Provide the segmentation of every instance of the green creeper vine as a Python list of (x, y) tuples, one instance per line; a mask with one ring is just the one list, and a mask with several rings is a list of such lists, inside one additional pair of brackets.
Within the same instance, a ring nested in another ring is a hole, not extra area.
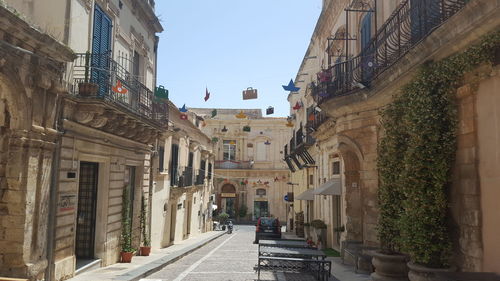
[(385, 136), (380, 140), (378, 164), (380, 176), (379, 201), (380, 205), (379, 236), (383, 248), (388, 252), (400, 250), (409, 254), (414, 262), (432, 267), (448, 266), (451, 249), (451, 243), (447, 225), (447, 203), (446, 188), (450, 181), (450, 173), (456, 151), (456, 139), (457, 117), (455, 101), (455, 93), (464, 74), (480, 64), (491, 61), (495, 52), (500, 46), (500, 32), (495, 32), (485, 37), (480, 43), (469, 48), (465, 51), (442, 60), (425, 65), (411, 82), (402, 89), (402, 94), (393, 101), (382, 113), (382, 124), (385, 130)]

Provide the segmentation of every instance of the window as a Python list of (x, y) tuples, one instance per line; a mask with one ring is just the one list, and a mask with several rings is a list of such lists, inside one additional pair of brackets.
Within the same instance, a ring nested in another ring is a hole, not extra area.
[(263, 196), (267, 195), (266, 194), (266, 190), (264, 189), (257, 189), (256, 191), (256, 195)]
[(313, 185), (314, 183), (314, 175), (309, 175), (309, 185)]
[(266, 161), (267, 159), (267, 148), (268, 146), (263, 142), (258, 142), (257, 145), (256, 157), (256, 161)]
[(158, 152), (159, 154), (159, 172), (164, 172), (164, 157), (165, 151), (164, 146), (159, 146)]
[(335, 161), (333, 162), (332, 163), (332, 175), (340, 175), (340, 161)]
[(211, 179), (212, 177), (212, 163), (209, 163), (208, 166), (208, 179)]
[(236, 160), (236, 141), (232, 140), (224, 140), (223, 143), (223, 160)]
[(171, 151), (170, 169), (171, 185), (177, 185), (178, 183), (178, 168), (179, 150), (179, 146), (176, 144), (172, 144)]

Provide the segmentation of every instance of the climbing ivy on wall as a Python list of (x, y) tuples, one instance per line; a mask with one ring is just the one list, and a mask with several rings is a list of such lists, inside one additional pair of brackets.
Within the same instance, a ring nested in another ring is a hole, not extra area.
[(379, 236), (382, 246), (388, 251), (401, 250), (409, 254), (414, 262), (432, 267), (448, 266), (451, 249), (451, 243), (446, 222), (447, 206), (446, 188), (450, 181), (450, 173), (456, 151), (457, 112), (455, 102), (455, 93), (464, 74), (481, 64), (492, 60), (495, 52), (500, 46), (500, 32), (496, 32), (485, 37), (480, 43), (469, 48), (465, 51), (442, 60), (424, 65), (413, 80), (402, 89), (402, 93), (387, 107), (382, 112), (382, 123), (385, 133), (380, 142), (378, 153), (378, 165), (380, 177), (379, 200), (380, 205)]

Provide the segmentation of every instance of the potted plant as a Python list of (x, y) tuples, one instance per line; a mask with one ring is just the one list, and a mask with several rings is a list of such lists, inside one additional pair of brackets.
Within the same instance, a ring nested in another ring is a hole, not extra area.
[(226, 223), (229, 218), (229, 214), (228, 214), (224, 212), (223, 212), (218, 215), (218, 219), (223, 231), (226, 229)]
[(400, 253), (401, 245), (400, 219), (404, 211), (402, 204), (405, 199), (404, 192), (404, 181), (403, 177), (404, 165), (402, 157), (408, 147), (407, 142), (407, 134), (403, 133), (405, 124), (401, 121), (403, 115), (405, 114), (403, 101), (398, 99), (381, 112), (382, 120), (381, 122), (385, 130), (385, 134), (382, 138), (378, 146), (377, 168), (378, 168), (380, 181), (378, 190), (379, 214), (377, 230), (380, 243), (380, 250), (372, 251), (372, 264), (376, 271), (371, 274), (372, 281), (408, 281), (408, 256)]
[(130, 209), (130, 199), (128, 195), (128, 187), (123, 191), (122, 200), (122, 222), (121, 245), (121, 263), (130, 263), (135, 250), (132, 246), (131, 228), (131, 224), (129, 215)]
[(149, 255), (151, 251), (150, 239), (147, 232), (146, 215), (146, 203), (144, 194), (142, 195), (141, 206), (141, 213), (140, 217), (141, 229), (143, 240), (143, 246), (140, 247), (140, 255), (143, 256), (149, 256)]
[(311, 221), (311, 225), (314, 229), (315, 235), (317, 238), (317, 243), (318, 249), (323, 249), (326, 242), (326, 232), (327, 226), (323, 221), (319, 219), (314, 219), (316, 220)]
[(88, 50), (85, 55), (85, 67), (84, 78), (84, 82), (80, 82), (78, 85), (78, 94), (84, 96), (96, 96), (96, 95), (98, 91), (99, 87), (97, 84), (89, 82), (90, 57), (90, 53)]

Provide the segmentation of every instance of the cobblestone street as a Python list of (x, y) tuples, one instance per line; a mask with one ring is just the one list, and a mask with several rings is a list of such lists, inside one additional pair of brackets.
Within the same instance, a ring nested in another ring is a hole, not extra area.
[[(215, 240), (198, 250), (184, 257), (146, 278), (140, 281), (158, 281), (205, 280), (210, 281), (233, 280), (257, 280), (257, 274), (253, 268), (257, 263), (257, 258), (258, 246), (253, 243), (255, 232), (253, 226), (242, 226), (238, 225), (232, 234), (223, 236)], [(261, 275), (261, 280), (279, 280), (275, 274), (268, 272), (263, 272)]]

